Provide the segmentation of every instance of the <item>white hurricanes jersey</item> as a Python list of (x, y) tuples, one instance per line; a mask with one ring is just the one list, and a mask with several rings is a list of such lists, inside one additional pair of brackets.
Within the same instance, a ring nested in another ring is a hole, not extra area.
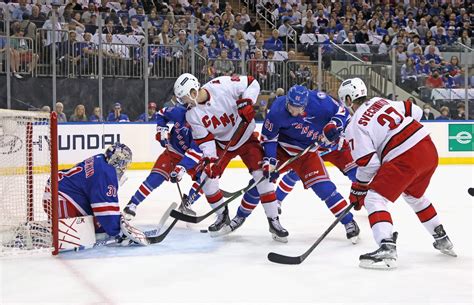
[[(215, 143), (222, 148), (230, 141), (242, 119), (238, 113), (236, 101), (241, 98), (251, 100), (254, 105), (260, 92), (260, 87), (257, 81), (251, 76), (223, 76), (214, 79), (203, 86), (202, 89), (206, 90), (208, 94), (208, 100), (188, 110), (186, 114), (186, 120), (191, 126), (193, 137), (203, 152), (203, 156), (213, 157), (217, 157)], [(253, 119), (245, 130), (236, 144), (230, 147), (229, 152), (237, 149), (248, 140), (255, 129), (255, 122)]]
[(360, 106), (354, 114), (345, 130), (345, 137), (349, 142), (353, 159), (358, 164), (357, 179), (362, 182), (369, 182), (378, 170), (380, 165), (397, 157), (418, 143), (429, 134), (425, 127), (419, 122), (422, 114), (421, 108), (408, 102), (398, 102), (380, 98), (373, 98)]

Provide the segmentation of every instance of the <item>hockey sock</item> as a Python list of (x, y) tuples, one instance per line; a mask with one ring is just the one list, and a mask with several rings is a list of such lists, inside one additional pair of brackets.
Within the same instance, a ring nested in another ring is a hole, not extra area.
[(162, 174), (151, 172), (145, 180), (140, 186), (134, 195), (132, 196), (131, 201), (137, 205), (141, 203), (153, 190), (157, 188), (162, 184), (165, 179), (165, 178)]
[(411, 207), (417, 215), (420, 221), (431, 235), (434, 235), (435, 233), (434, 229), (441, 224), (439, 217), (436, 210), (430, 201), (424, 195), (420, 198), (416, 198), (407, 194), (403, 194), (403, 197), (405, 200)]
[(278, 217), (278, 206), (276, 196), (274, 191), (270, 191), (270, 192), (260, 195), (260, 198), (267, 217), (272, 219)]
[[(190, 190), (188, 194), (188, 198), (191, 198), (195, 194), (197, 189), (199, 185), (197, 182), (194, 182), (191, 189)], [(196, 197), (193, 202), (190, 203), (193, 204), (200, 198), (200, 197), (203, 193), (202, 188), (199, 193), (196, 196)]]
[(281, 180), (280, 181), (276, 190), (276, 194), (277, 198), (278, 201), (282, 202), (286, 197), (293, 189), (296, 183), (296, 182), (300, 181), (300, 179), (296, 173), (296, 172), (292, 170), (285, 174)]
[[(336, 190), (336, 186), (330, 181), (320, 182), (315, 184), (311, 187), (312, 189), (320, 199), (324, 201), (329, 209), (334, 215), (336, 217), (345, 210), (348, 205), (347, 201), (343, 198), (341, 194)], [(353, 220), (353, 216), (352, 213), (348, 213), (347, 215), (342, 218), (340, 222), (343, 224), (346, 224)]]
[(252, 213), (253, 209), (257, 206), (260, 201), (260, 197), (258, 191), (256, 187), (253, 187), (245, 193), (242, 199), (241, 204), (238, 209), (237, 214), (237, 216), (242, 217), (247, 217)]
[(365, 207), (367, 211), (370, 225), (372, 229), (373, 235), (376, 242), (380, 247), (381, 240), (393, 237), (392, 236), (393, 228), (393, 224), (391, 216), (387, 209), (388, 200), (379, 194), (372, 190), (369, 190), (367, 195), (365, 199)]
[[(221, 191), (219, 189), (217, 192), (211, 195), (206, 195), (207, 200), (213, 210), (215, 208), (223, 202), (223, 195)], [(225, 210), (222, 208), (217, 211), (218, 214), (220, 214)]]

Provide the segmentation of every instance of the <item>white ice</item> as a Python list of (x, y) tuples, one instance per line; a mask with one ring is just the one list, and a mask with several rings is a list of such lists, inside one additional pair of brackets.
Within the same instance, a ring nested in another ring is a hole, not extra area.
[[(333, 221), (333, 216), (311, 190), (304, 191), (300, 183), (283, 204), (282, 224), (290, 231), (289, 244), (277, 243), (271, 239), (263, 209), (259, 206), (241, 228), (227, 237), (213, 238), (199, 231), (211, 223), (212, 218), (191, 228), (180, 222), (163, 243), (145, 247), (119, 248), (103, 248), (40, 258), (10, 258), (0, 260), (1, 273), (0, 304), (29, 303), (119, 304), (193, 302), (222, 304), (227, 302), (284, 303), (384, 303), (460, 303), (473, 304), (473, 220), (474, 202), (466, 190), (474, 185), (472, 166), (440, 166), (434, 176), (427, 194), (436, 208), (458, 254), (457, 258), (445, 256), (432, 248), (432, 238), (419, 222), (416, 216), (402, 199), (390, 206), (396, 229), (399, 233), (398, 246), (398, 269), (391, 271), (364, 270), (358, 267), (358, 255), (376, 249), (365, 211), (356, 212), (356, 218), (362, 230), (360, 243), (354, 246), (346, 239), (343, 227), (338, 225), (330, 234), (301, 265), (277, 265), (266, 260), (269, 251), (290, 255), (298, 255), (305, 251)], [(151, 229), (171, 202), (179, 199), (176, 185), (166, 183), (140, 205), (134, 224), (142, 229)], [(222, 178), (221, 188), (232, 191), (246, 186), (249, 175), (244, 169), (229, 169)], [(130, 171), (127, 183), (119, 191), (121, 205), (125, 204), (148, 173), (144, 171)], [(349, 180), (332, 167), (329, 171), (340, 192), (347, 196), (350, 187)], [(200, 198), (195, 207), (199, 214), (210, 210), (204, 198)], [(232, 218), (241, 200), (230, 203)], [(190, 187), (190, 180), (181, 182), (182, 190)]]

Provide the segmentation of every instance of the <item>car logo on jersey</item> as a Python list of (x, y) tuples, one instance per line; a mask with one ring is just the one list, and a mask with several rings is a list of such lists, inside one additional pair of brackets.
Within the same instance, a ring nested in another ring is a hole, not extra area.
[(7, 154), (12, 154), (19, 151), (23, 146), (23, 142), (20, 137), (13, 135), (1, 135), (0, 138), (0, 154), (9, 155)]

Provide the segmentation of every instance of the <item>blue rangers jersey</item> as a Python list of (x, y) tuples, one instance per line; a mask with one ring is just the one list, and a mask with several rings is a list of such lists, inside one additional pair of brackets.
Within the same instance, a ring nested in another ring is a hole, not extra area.
[(169, 107), (165, 107), (158, 111), (157, 120), (157, 126), (165, 127), (169, 122), (173, 122), (174, 124), (170, 132), (170, 135), (168, 149), (173, 152), (183, 156), (183, 159), (178, 163), (188, 170), (194, 167), (198, 163), (199, 163), (202, 157), (202, 152), (194, 141), (193, 139), (191, 130), (189, 125), (186, 121), (186, 108), (180, 106)]
[(66, 201), (69, 206), (74, 206), (75, 210), (83, 216), (91, 215), (95, 216), (100, 225), (109, 236), (117, 236), (120, 232), (120, 220), (121, 214), (117, 196), (118, 186), (118, 179), (116, 169), (106, 161), (104, 153), (90, 157), (72, 168), (67, 170), (62, 170), (58, 172), (58, 194), (60, 198), (59, 217), (64, 218), (70, 217), (67, 213), (67, 209), (61, 206), (61, 200)]
[(290, 155), (295, 155), (317, 141), (320, 145), (320, 149), (329, 150), (339, 149), (337, 144), (327, 144), (323, 142), (324, 138), (323, 131), (324, 126), (330, 121), (334, 121), (339, 126), (346, 126), (350, 115), (348, 109), (334, 99), (323, 92), (313, 91), (309, 90), (308, 103), (305, 109), (305, 113), (300, 116), (294, 117), (286, 110), (286, 96), (282, 96), (276, 99), (267, 115), (262, 128), (262, 139), (266, 157), (276, 158), (277, 145), (279, 145)]

